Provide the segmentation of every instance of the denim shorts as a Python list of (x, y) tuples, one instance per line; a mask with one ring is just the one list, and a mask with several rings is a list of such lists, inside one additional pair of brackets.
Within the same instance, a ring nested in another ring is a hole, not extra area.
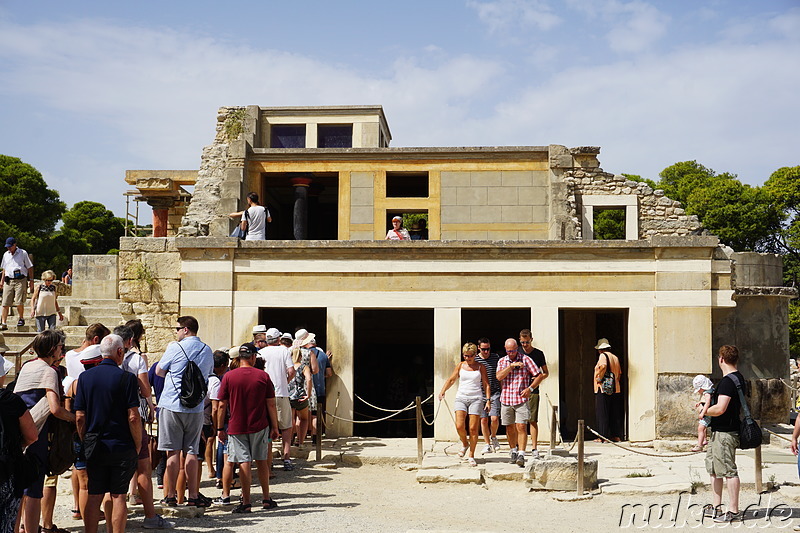
[(500, 407), (501, 409), (500, 398), (501, 392), (497, 392), (492, 394), (491, 399), (491, 405), (488, 412), (484, 409), (481, 410), (481, 418), (492, 417), (500, 417)]
[(485, 400), (481, 397), (468, 398), (462, 397), (456, 397), (454, 403), (454, 411), (462, 411), (466, 412), (470, 415), (480, 416), (481, 413), (485, 404)]

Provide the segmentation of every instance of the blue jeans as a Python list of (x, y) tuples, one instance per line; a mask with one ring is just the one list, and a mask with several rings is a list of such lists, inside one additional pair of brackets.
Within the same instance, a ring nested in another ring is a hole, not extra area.
[(56, 314), (46, 316), (35, 316), (37, 332), (42, 332), (46, 329), (55, 329), (56, 323)]
[(222, 443), (217, 440), (216, 457), (216, 479), (222, 479), (222, 475), (224, 466), (224, 456), (227, 452), (227, 443)]

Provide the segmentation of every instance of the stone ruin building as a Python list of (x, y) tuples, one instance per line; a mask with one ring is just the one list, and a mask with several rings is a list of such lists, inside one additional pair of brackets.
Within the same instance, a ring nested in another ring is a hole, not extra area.
[[(542, 385), (541, 439), (549, 439), (549, 406), (557, 406), (562, 432), (569, 439), (579, 418), (592, 425), (595, 413), (591, 381), (597, 337), (607, 337), (623, 365), (627, 438), (640, 441), (695, 434), (691, 380), (696, 373), (720, 377), (713, 355), (721, 344), (735, 343), (742, 350), (742, 372), (751, 379), (751, 402), (763, 422), (786, 421), (790, 394), (780, 380), (788, 377), (788, 302), (795, 290), (783, 288), (780, 256), (731, 252), (663, 192), (600, 169), (597, 147), (532, 146), (391, 148), (391, 132), (381, 106), (292, 107), (220, 107), (214, 142), (202, 150), (199, 171), (129, 171), (126, 177), (138, 198), (153, 206), (155, 237), (123, 238), (117, 265), (104, 265), (96, 257), (75, 258), (76, 286), (117, 272), (119, 281), (107, 289), (119, 300), (124, 319), (140, 317), (147, 326), (147, 351), (157, 355), (173, 337), (175, 317), (185, 313), (199, 318), (201, 338), (213, 348), (250, 341), (252, 326), (263, 323), (292, 333), (300, 326), (316, 333), (321, 345), (332, 351), (336, 375), (329, 386), (328, 410), (341, 418), (367, 419), (382, 416), (361, 402), (397, 409), (439, 390), (452, 370), (464, 342), (489, 337), (495, 350), (525, 327), (532, 329), (536, 346), (545, 352), (551, 376)], [(247, 192), (256, 191), (273, 214), (266, 241), (241, 241), (228, 236), (236, 223), (227, 214), (243, 209)], [(430, 239), (400, 242), (383, 240), (396, 214), (426, 214)], [(342, 435), (414, 436), (414, 421), (358, 425), (337, 421), (330, 433)], [(594, 221), (604, 209), (624, 212), (625, 239), (594, 240)], [(454, 436), (451, 418), (442, 416), (431, 431), (438, 439)]]

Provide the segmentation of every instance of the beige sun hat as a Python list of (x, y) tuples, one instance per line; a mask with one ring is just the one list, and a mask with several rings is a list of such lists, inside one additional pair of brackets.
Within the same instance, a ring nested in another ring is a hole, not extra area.
[(596, 344), (595, 349), (606, 349), (612, 347), (609, 343), (607, 338), (600, 338), (597, 342), (597, 346)]

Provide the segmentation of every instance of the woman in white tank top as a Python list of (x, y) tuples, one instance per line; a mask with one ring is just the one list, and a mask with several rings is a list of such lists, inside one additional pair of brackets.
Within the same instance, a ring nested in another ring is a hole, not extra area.
[[(466, 343), (462, 348), (462, 353), (464, 360), (458, 363), (449, 379), (445, 382), (441, 391), (438, 396), (439, 401), (443, 400), (446, 392), (458, 379), (459, 383), (454, 404), (456, 427), (463, 447), (457, 455), (463, 458), (469, 448), (468, 463), (472, 466), (477, 466), (474, 455), (478, 439), (481, 410), (488, 410), (491, 404), (491, 393), (487, 374), (484, 366), (476, 361), (477, 347), (474, 343)], [(468, 443), (466, 427), (467, 416), (469, 416), (469, 441)]]

